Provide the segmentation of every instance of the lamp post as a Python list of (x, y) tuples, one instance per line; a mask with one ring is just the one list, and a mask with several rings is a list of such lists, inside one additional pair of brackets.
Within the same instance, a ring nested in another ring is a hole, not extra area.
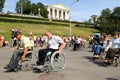
[(40, 8), (38, 8), (39, 14), (38, 12), (38, 16), (40, 16)]
[[(70, 23), (70, 39), (71, 37), (71, 10), (70, 13), (70, 17), (69, 15)], [(80, 1), (78, 0), (77, 0), (73, 2), (70, 6), (70, 11), (72, 7), (76, 2)]]

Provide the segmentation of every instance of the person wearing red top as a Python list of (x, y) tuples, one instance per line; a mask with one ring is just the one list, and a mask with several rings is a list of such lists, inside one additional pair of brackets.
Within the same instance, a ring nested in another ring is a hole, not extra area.
[(81, 46), (82, 50), (85, 46), (85, 39), (83, 34), (81, 37), (82, 41), (81, 42), (82, 45)]
[(0, 48), (1, 48), (3, 44), (2, 35), (0, 35)]

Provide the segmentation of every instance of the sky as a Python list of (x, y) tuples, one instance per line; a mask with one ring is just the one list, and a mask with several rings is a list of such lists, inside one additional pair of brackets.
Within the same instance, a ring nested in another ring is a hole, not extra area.
[[(61, 3), (65, 5), (66, 6), (71, 9), (71, 20), (76, 21), (85, 22), (83, 21), (88, 21), (91, 16), (94, 15), (98, 15), (98, 16), (100, 15), (102, 10), (108, 8), (111, 10), (112, 10), (116, 7), (120, 7), (120, 0), (79, 0), (79, 1), (75, 3), (74, 2), (77, 0), (29, 0), (33, 3), (37, 3), (40, 2), (44, 4), (45, 5), (54, 4)], [(11, 12), (15, 12), (15, 10), (16, 2), (20, 0), (6, 0), (4, 9), (2, 10), (5, 12), (9, 11)], [(72, 3), (74, 3), (74, 4), (72, 6)]]

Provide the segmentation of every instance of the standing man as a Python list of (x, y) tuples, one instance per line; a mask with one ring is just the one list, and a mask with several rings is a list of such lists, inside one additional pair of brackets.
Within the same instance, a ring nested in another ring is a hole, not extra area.
[(5, 72), (11, 72), (16, 71), (16, 70), (18, 63), (18, 62), (20, 59), (21, 57), (21, 61), (24, 61), (28, 51), (31, 50), (31, 46), (30, 39), (27, 37), (23, 36), (21, 32), (20, 31), (16, 31), (14, 34), (14, 37), (16, 37), (18, 41), (17, 44), (16, 49), (11, 58), (8, 65), (5, 67), (4, 68), (8, 70)]
[[(51, 51), (53, 54), (56, 50), (57, 53), (61, 53), (61, 52), (65, 46), (65, 44), (61, 37), (57, 36), (55, 36), (50, 32), (49, 31), (45, 33), (47, 37), (47, 47), (44, 49), (39, 50), (38, 54), (38, 58), (37, 65), (39, 65), (35, 67), (40, 69), (44, 67), (43, 66), (45, 61), (45, 59), (47, 55), (47, 53)], [(52, 54), (51, 53), (51, 55), (52, 55)]]

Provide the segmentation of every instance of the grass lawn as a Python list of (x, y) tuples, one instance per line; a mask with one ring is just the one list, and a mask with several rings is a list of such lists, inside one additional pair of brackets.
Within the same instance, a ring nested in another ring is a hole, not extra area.
[[(23, 34), (28, 35), (31, 30), (33, 33), (34, 34), (40, 35), (40, 36), (44, 34), (45, 32), (49, 30), (50, 31), (57, 35), (63, 35), (61, 36), (65, 35), (69, 36), (70, 32), (69, 30), (70, 28), (71, 27), (67, 26), (62, 25), (64, 26), (60, 25), (59, 26), (57, 25), (50, 25), (46, 24), (48, 25), (42, 24), (34, 24), (30, 23), (32, 24), (27, 23), (23, 23), (9, 22), (0, 22), (0, 34), (3, 34), (5, 38), (5, 40), (6, 40), (10, 41), (11, 37), (11, 29), (13, 28), (22, 30)], [(100, 32), (97, 30), (92, 28), (80, 27), (75, 27), (75, 24), (72, 23), (72, 35), (82, 35), (82, 34), (86, 36), (84, 37), (88, 38), (89, 35), (94, 33), (96, 32)]]

